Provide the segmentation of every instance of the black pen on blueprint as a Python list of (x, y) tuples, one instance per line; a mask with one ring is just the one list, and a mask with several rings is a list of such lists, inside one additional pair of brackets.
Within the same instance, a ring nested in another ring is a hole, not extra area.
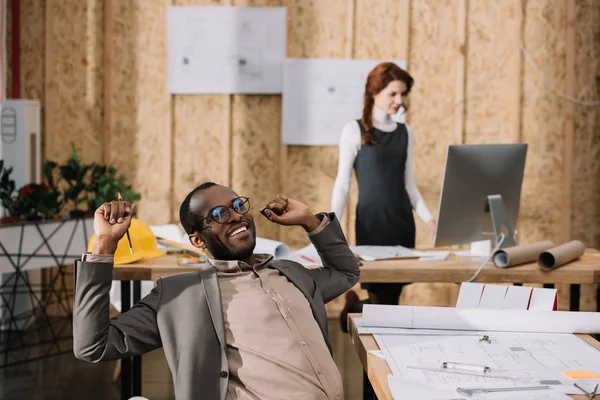
[[(129, 230), (130, 229), (127, 229), (126, 234), (128, 240), (130, 252), (133, 256), (134, 253), (130, 237)], [(118, 201), (121, 202), (123, 201), (121, 196), (120, 192), (117, 193), (118, 199)]]

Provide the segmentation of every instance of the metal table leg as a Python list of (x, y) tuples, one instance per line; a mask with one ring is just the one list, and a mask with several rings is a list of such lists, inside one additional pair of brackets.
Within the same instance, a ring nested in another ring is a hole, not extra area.
[(580, 303), (580, 285), (578, 284), (571, 284), (570, 287), (570, 311), (579, 311)]
[(367, 374), (363, 369), (363, 400), (377, 400), (374, 390), (371, 384)]

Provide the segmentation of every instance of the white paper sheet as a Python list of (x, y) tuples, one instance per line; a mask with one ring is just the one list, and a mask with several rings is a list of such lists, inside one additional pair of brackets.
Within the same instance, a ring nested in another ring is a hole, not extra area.
[[(185, 237), (178, 225), (174, 224), (168, 224), (166, 225), (153, 225), (149, 227), (155, 236), (177, 242), (188, 244), (189, 242), (187, 233)], [(185, 238), (185, 241), (182, 240)], [(159, 243), (159, 247), (161, 246)]]
[[(322, 59), (288, 58), (284, 69), (282, 109), (282, 144), (294, 145), (337, 146), (344, 125), (350, 121), (359, 119), (362, 113), (363, 96), (366, 79), (370, 70), (384, 60), (344, 59)], [(393, 118), (400, 122), (404, 122), (404, 114), (400, 113)], [(395, 63), (402, 68), (406, 68), (406, 61), (395, 60)]]
[(463, 282), (461, 285), (456, 305), (456, 309), (467, 309), (478, 308), (485, 285), (484, 283)]
[(478, 395), (468, 398), (461, 395), (455, 390), (434, 388), (410, 381), (404, 380), (392, 375), (388, 375), (388, 383), (394, 400), (410, 400), (414, 399), (429, 400), (465, 400), (469, 399), (504, 400), (566, 400), (571, 398), (555, 391), (533, 392), (509, 392)]
[(446, 336), (469, 335), (474, 336), (478, 335), (481, 336), (478, 332), (470, 331), (446, 330), (413, 329), (403, 328), (369, 327), (362, 326), (362, 318), (354, 318), (353, 320), (357, 328), (357, 332), (360, 334), (387, 335), (392, 335), (396, 338), (400, 338), (404, 336), (426, 336), (437, 335)]
[(557, 295), (557, 289), (543, 288), (533, 288), (533, 290), (529, 306), (529, 311), (551, 311), (553, 310)]
[(481, 300), (478, 308), (483, 309), (501, 309), (504, 302), (507, 291), (510, 286), (504, 285), (494, 285), (486, 284), (482, 294)]
[(305, 266), (322, 266), (322, 261), (314, 245), (311, 244), (303, 248), (290, 253), (286, 259), (292, 260), (297, 262)]
[(190, 94), (241, 93), (281, 93), (283, 85), (283, 65), (287, 50), (287, 16), (285, 7), (192, 6), (170, 6), (168, 12), (168, 31), (169, 87), (170, 93)]
[(376, 356), (377, 357), (384, 359), (383, 353), (379, 350), (370, 350), (369, 353)]
[(388, 375), (388, 383), (394, 400), (407, 400), (412, 399), (431, 400), (465, 399), (453, 390), (446, 390), (433, 388), (413, 382), (404, 380), (392, 375)]
[(515, 310), (527, 310), (529, 305), (529, 301), (531, 296), (532, 291), (532, 287), (518, 286), (510, 286), (507, 292), (502, 305), (502, 309)]
[(514, 310), (460, 309), (441, 307), (397, 306), (365, 304), (363, 308), (363, 318), (362, 322), (365, 327), (381, 327), (402, 328), (468, 330), (481, 331), (530, 332), (566, 333), (600, 333), (600, 313), (588, 312), (544, 311)]
[(421, 255), (418, 261), (442, 261), (446, 260), (450, 253), (449, 251), (419, 251), (420, 255)]
[(364, 260), (369, 261), (404, 258), (415, 259), (421, 257), (422, 253), (402, 246), (366, 246), (351, 246), (350, 249)]

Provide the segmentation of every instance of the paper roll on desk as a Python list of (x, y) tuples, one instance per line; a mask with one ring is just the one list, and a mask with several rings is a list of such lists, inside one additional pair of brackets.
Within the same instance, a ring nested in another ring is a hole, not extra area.
[(289, 246), (284, 243), (277, 241), (259, 237), (256, 237), (256, 245), (254, 251), (255, 254), (263, 253), (272, 255), (276, 259), (284, 259), (290, 257), (290, 250)]
[(540, 254), (538, 260), (538, 264), (541, 269), (545, 271), (549, 271), (564, 265), (581, 257), (585, 251), (585, 247), (583, 243), (579, 241), (571, 241), (564, 244), (547, 250)]
[(537, 333), (574, 333), (593, 334), (600, 333), (600, 313), (594, 312), (540, 311), (496, 309), (460, 309), (445, 307), (404, 306), (364, 304), (363, 311), (362, 324), (364, 327), (430, 329), (472, 331), (527, 332)]
[(493, 256), (493, 261), (496, 266), (502, 268), (506, 268), (520, 265), (536, 261), (542, 252), (551, 249), (554, 245), (552, 241), (542, 241), (534, 243), (522, 245), (501, 249), (495, 252)]

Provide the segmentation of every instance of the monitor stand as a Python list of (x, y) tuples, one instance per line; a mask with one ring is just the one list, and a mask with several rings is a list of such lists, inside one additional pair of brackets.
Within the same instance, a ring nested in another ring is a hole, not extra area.
[(505, 206), (501, 195), (487, 195), (489, 210), (495, 237), (495, 244), (498, 245), (501, 233), (505, 235), (504, 239), (499, 248), (503, 248), (515, 246), (514, 232), (511, 226), (507, 215)]

